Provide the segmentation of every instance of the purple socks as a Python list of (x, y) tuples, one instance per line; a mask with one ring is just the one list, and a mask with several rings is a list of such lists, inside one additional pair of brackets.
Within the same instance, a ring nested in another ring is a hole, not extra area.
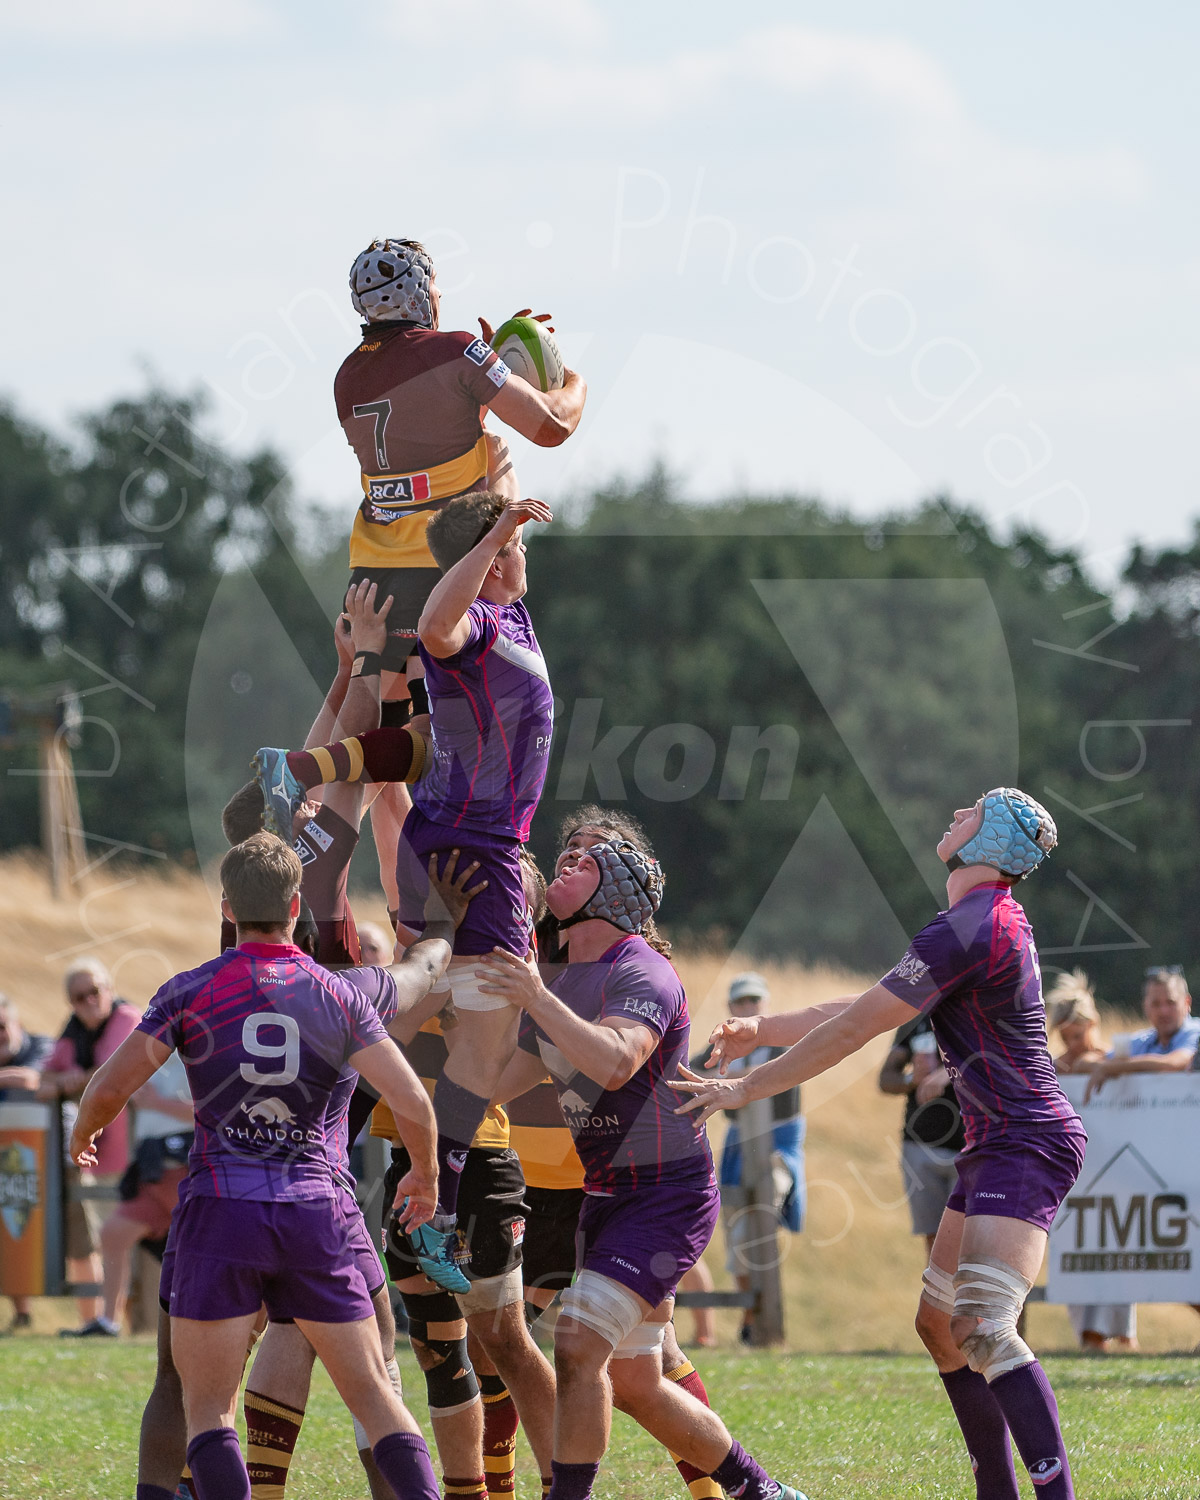
[(599, 1469), (599, 1463), (564, 1463), (554, 1460), (552, 1464), (552, 1482), (548, 1500), (588, 1500)]
[(727, 1492), (739, 1496), (741, 1500), (775, 1500), (779, 1493), (779, 1485), (771, 1479), (758, 1463), (734, 1440), (729, 1452), (719, 1466), (712, 1471), (712, 1477)]
[(137, 1483), (135, 1493), (136, 1500), (175, 1500), (177, 1490), (169, 1490), (159, 1486), (149, 1484)]
[(250, 1482), (235, 1428), (222, 1427), (204, 1432), (192, 1439), (187, 1448), (187, 1462), (192, 1472), (193, 1485), (200, 1500), (251, 1500)]
[(433, 1100), (438, 1133), (436, 1151), (439, 1179), (438, 1213), (453, 1217), (456, 1213), (458, 1192), (467, 1151), (486, 1114), (489, 1101), (452, 1081), (443, 1073), (436, 1083)]
[(1036, 1360), (997, 1377), (990, 1385), (990, 1391), (1001, 1409), (1040, 1500), (1075, 1500), (1070, 1469), (1059, 1425), (1057, 1403), (1045, 1372)]
[(398, 1431), (387, 1435), (373, 1446), (372, 1455), (380, 1472), (398, 1496), (403, 1496), (405, 1500), (440, 1500), (440, 1493), (424, 1438), (419, 1434)]
[(982, 1375), (965, 1366), (957, 1371), (941, 1372), (941, 1377), (965, 1441), (975, 1477), (977, 1500), (1018, 1500), (1018, 1490), (1007, 1426), (1002, 1412), (986, 1381)]

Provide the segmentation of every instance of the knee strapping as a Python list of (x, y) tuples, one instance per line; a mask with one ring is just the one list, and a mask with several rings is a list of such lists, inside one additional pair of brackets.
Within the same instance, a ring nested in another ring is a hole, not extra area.
[(1032, 1283), (1007, 1263), (994, 1257), (979, 1256), (974, 1260), (961, 1263), (954, 1277), (955, 1294), (953, 1316), (978, 1318), (977, 1326), (959, 1345), (971, 1368), (990, 1381), (1035, 1359), (1033, 1352), (1017, 1333), (1017, 1322)]
[[(409, 1319), (409, 1336), (414, 1346), (418, 1346), (430, 1410), (440, 1416), (448, 1416), (479, 1401), (478, 1383), (467, 1353), (466, 1326), (457, 1300), (448, 1291), (426, 1295), (405, 1294), (403, 1300)], [(458, 1324), (463, 1329), (461, 1336), (450, 1338), (431, 1337), (430, 1325)]]
[(955, 1307), (955, 1277), (931, 1262), (922, 1273), (923, 1293), (925, 1300), (948, 1315), (953, 1315)]
[(523, 1300), (523, 1288), (521, 1271), (519, 1266), (499, 1275), (472, 1280), (470, 1291), (458, 1295), (457, 1300), (464, 1314), (469, 1315), (481, 1312), (493, 1312)]
[(644, 1320), (645, 1308), (641, 1300), (619, 1283), (599, 1273), (585, 1269), (579, 1273), (574, 1283), (562, 1293), (560, 1317), (581, 1323), (593, 1330), (617, 1349)]

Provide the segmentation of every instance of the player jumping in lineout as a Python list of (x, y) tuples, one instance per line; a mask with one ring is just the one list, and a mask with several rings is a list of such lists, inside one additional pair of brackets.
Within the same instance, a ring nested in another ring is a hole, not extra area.
[(937, 1366), (969, 1450), (979, 1500), (1017, 1500), (1018, 1491), (1009, 1441), (1010, 1433), (1042, 1500), (1070, 1500), (1074, 1493), (1053, 1390), (1038, 1360), (1017, 1331), (1018, 1318), (1044, 1256), (1050, 1225), (1082, 1166), (1087, 1134), (1059, 1084), (1048, 1050), (1040, 971), (1032, 931), (1010, 888), (1039, 865), (1058, 842), (1054, 821), (1042, 806), (1018, 789), (998, 788), (958, 811), (936, 849), (948, 869), (948, 907), (917, 935), (898, 964), (873, 987), (851, 1002), (830, 1002), (803, 1012), (727, 1021), (714, 1030), (711, 1066), (767, 1044), (793, 1044), (788, 1052), (737, 1080), (704, 1080), (690, 1073), (670, 1086), (693, 1096), (679, 1107), (701, 1123), (720, 1108), (736, 1108), (817, 1076), (880, 1034), (927, 1013), (961, 1106), (967, 1141), (957, 1161), (958, 1183), (947, 1204), (924, 1277), (916, 1328)]

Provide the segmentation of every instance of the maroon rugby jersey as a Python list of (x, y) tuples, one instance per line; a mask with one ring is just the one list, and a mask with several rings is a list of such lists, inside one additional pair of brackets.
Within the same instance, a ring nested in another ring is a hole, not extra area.
[(337, 415), (362, 471), (364, 498), (351, 535), (351, 568), (436, 567), (423, 538), (428, 516), (452, 497), (480, 486), (487, 468), (481, 413), (508, 378), (509, 369), (485, 341), (466, 332), (444, 332), (406, 324), (366, 325), (360, 345), (345, 359), (334, 380)]

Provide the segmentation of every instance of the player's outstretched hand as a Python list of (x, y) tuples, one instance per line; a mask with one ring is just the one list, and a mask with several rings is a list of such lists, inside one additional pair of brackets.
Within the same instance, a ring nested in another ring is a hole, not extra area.
[(718, 1024), (713, 1030), (709, 1039), (711, 1053), (705, 1064), (706, 1069), (718, 1068), (721, 1075), (725, 1075), (732, 1060), (747, 1056), (759, 1045), (757, 1040), (759, 1016), (741, 1018), (729, 1018)]
[(454, 848), (447, 857), (439, 875), (438, 868), (438, 854), (432, 854), (429, 861), (429, 886), (424, 915), (427, 922), (451, 920), (456, 928), (460, 925), (472, 898), (484, 890), (489, 883), (486, 878), (468, 887), (468, 883), (480, 866), (478, 860), (472, 861), (459, 872), (457, 868), (460, 851)]
[(379, 654), (384, 651), (387, 640), (387, 620), (393, 601), (389, 594), (377, 608), (377, 584), (364, 579), (349, 589), (345, 599), (345, 617), (348, 621), (352, 653), (366, 651)]
[(546, 502), (531, 498), (526, 498), (508, 502), (487, 536), (488, 545), (498, 552), (511, 540), (520, 526), (530, 521), (548, 523), (554, 518)]
[(498, 947), (481, 960), (482, 967), (475, 970), (475, 976), (484, 982), (480, 986), (480, 992), (502, 996), (508, 1003), (528, 1011), (547, 994), (531, 953), (522, 959)]
[(681, 1064), (678, 1078), (668, 1081), (668, 1086), (676, 1092), (690, 1096), (683, 1099), (674, 1113), (691, 1115), (693, 1124), (698, 1128), (719, 1110), (740, 1108), (746, 1101), (743, 1080), (705, 1079)]
[(432, 1175), (421, 1174), (414, 1166), (403, 1176), (398, 1184), (392, 1207), (399, 1216), (400, 1226), (408, 1231), (430, 1221), (436, 1211), (437, 1197), (437, 1183), (436, 1172)]
[[(548, 325), (548, 331), (552, 333), (555, 331), (551, 322), (552, 315), (548, 313), (533, 315), (530, 308), (524, 308), (511, 315), (513, 318), (530, 317), (534, 320)], [(493, 342), (495, 330), (491, 324), (481, 315), (478, 319), (484, 340), (489, 344)]]
[(96, 1166), (98, 1160), (96, 1146), (96, 1142), (99, 1132), (85, 1137), (76, 1129), (72, 1134), (68, 1149), (70, 1157), (81, 1169), (89, 1169)]

